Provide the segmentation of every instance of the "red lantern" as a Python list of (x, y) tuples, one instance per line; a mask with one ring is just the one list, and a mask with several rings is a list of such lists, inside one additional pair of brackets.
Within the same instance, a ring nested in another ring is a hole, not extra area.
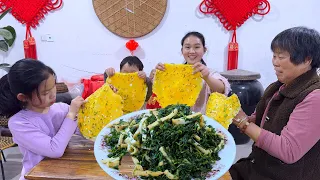
[(126, 43), (126, 47), (131, 53), (133, 56), (133, 51), (135, 51), (139, 45), (135, 40), (130, 40)]

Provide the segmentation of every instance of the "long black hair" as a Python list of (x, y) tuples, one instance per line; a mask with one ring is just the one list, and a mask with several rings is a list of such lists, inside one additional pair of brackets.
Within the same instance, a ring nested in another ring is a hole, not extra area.
[(21, 93), (25, 95), (29, 98), (32, 98), (32, 92), (36, 92), (39, 99), (40, 97), (38, 88), (42, 81), (49, 79), (50, 75), (55, 76), (55, 72), (49, 67), (37, 60), (27, 59), (23, 59), (16, 62), (10, 69), (8, 73), (0, 79), (0, 115), (9, 117), (13, 115), (25, 107), (26, 104), (22, 102), (17, 99), (17, 94)]
[[(183, 46), (184, 43), (187, 38), (191, 36), (195, 36), (195, 37), (199, 38), (202, 43), (203, 47), (206, 48), (205, 43), (205, 39), (203, 35), (203, 34), (200, 33), (195, 31), (191, 31), (193, 32), (189, 32), (182, 38), (181, 42), (181, 46)], [(207, 65), (203, 59), (201, 59), (201, 63), (205, 65)], [(187, 64), (187, 63), (188, 62), (184, 63)]]

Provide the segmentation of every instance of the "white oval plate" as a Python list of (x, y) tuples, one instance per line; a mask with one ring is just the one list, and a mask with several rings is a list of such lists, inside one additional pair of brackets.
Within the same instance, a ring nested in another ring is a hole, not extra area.
[[(229, 169), (232, 165), (234, 161), (236, 154), (236, 147), (235, 142), (232, 135), (220, 124), (214, 120), (204, 115), (204, 119), (207, 125), (210, 125), (218, 131), (225, 135), (226, 142), (224, 147), (219, 153), (220, 160), (216, 162), (213, 167), (212, 172), (209, 172), (207, 179), (216, 180), (223, 176)], [(119, 171), (111, 168), (101, 162), (101, 160), (108, 158), (108, 147), (102, 146), (103, 142), (103, 137), (110, 133), (110, 128), (104, 127), (100, 132), (96, 138), (94, 146), (94, 153), (96, 160), (102, 169), (108, 174), (112, 177), (118, 180), (126, 180), (130, 178), (119, 175)], [(126, 121), (138, 115), (149, 112), (149, 110), (141, 110), (127, 114), (111, 122), (112, 124), (122, 119)]]

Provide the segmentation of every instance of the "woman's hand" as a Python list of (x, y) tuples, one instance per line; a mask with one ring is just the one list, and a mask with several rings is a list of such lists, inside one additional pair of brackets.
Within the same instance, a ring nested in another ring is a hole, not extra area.
[(156, 69), (161, 71), (165, 71), (165, 67), (164, 64), (160, 63), (158, 63), (156, 67)]
[(237, 127), (241, 128), (240, 127), (244, 126), (249, 119), (248, 118), (248, 117), (242, 109), (241, 108), (238, 114), (237, 114), (233, 120), (233, 125), (234, 123)]
[(76, 98), (72, 100), (69, 108), (69, 113), (68, 111), (67, 117), (70, 119), (75, 120), (78, 113), (79, 109), (83, 103), (84, 104), (86, 102), (81, 96), (77, 96)]
[(146, 81), (146, 73), (143, 71), (139, 71), (138, 74), (139, 77)]
[(261, 128), (254, 123), (251, 123), (248, 116), (245, 113), (241, 108), (239, 112), (233, 120), (233, 124), (237, 126), (240, 130), (241, 132), (246, 134), (247, 135), (255, 142), (257, 142), (259, 137), (261, 133)]
[(115, 93), (119, 92), (117, 91), (119, 90), (112, 85), (110, 83), (109, 86), (113, 91)]
[(194, 72), (193, 72), (194, 74), (200, 72), (203, 79), (207, 79), (210, 73), (210, 72), (207, 66), (206, 66), (200, 62), (198, 62), (193, 65)]
[(156, 71), (156, 69), (152, 69), (149, 76), (150, 80), (153, 81)]
[(106, 73), (108, 77), (112, 77), (115, 73), (115, 69), (113, 68), (109, 68), (105, 70), (105, 74)]

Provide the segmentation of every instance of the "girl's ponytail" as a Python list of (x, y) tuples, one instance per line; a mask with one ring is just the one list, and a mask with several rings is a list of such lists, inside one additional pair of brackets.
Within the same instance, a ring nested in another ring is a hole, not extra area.
[(9, 117), (21, 110), (20, 102), (19, 101), (15, 95), (11, 92), (10, 86), (8, 80), (8, 75), (4, 75), (0, 80), (0, 115), (3, 116)]
[(41, 62), (41, 61), (29, 59), (22, 59), (13, 64), (9, 71), (7, 75), (3, 76), (0, 81), (0, 115), (9, 117), (13, 115), (26, 107), (26, 102), (22, 102), (17, 99), (17, 97), (20, 93), (24, 95), (29, 99), (32, 99), (32, 94), (34, 91), (40, 100), (39, 86), (43, 81), (48, 79), (51, 74), (55, 77), (55, 73), (52, 69)]

